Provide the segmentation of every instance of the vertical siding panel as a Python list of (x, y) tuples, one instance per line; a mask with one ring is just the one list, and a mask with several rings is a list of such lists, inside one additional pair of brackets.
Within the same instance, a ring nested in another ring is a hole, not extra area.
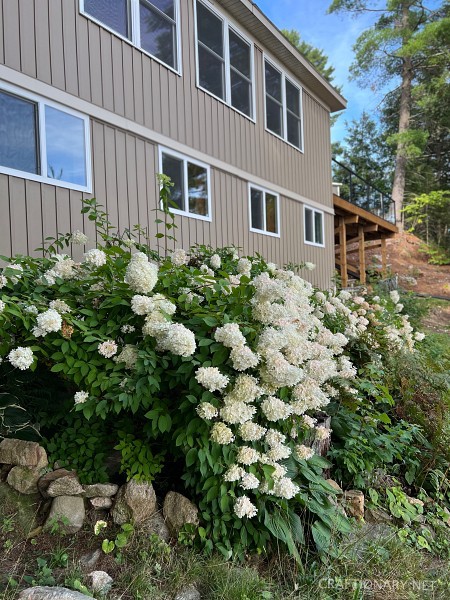
[(43, 237), (41, 195), (41, 184), (33, 181), (25, 181), (25, 191), (28, 233), (28, 244), (29, 252), (33, 253), (38, 247), (42, 247), (43, 241)]
[(56, 189), (54, 186), (46, 185), (42, 185), (41, 195), (42, 193), (42, 212), (44, 217), (42, 221), (42, 231), (44, 242), (47, 237), (56, 237), (57, 229), (57, 221), (56, 214), (57, 210), (56, 203)]
[(106, 195), (105, 200), (110, 219), (114, 226), (119, 226), (118, 209), (118, 195), (117, 178), (118, 176), (116, 160), (116, 141), (115, 130), (108, 126), (104, 126), (104, 152), (106, 187)]
[(0, 202), (2, 218), (0, 220), (0, 237), (1, 247), (0, 254), (9, 256), (12, 255), (11, 236), (11, 229), (10, 225), (11, 221), (10, 212), (10, 203), (9, 180), (8, 176), (4, 175), (0, 175)]
[(77, 14), (75, 21), (76, 30), (77, 54), (77, 62), (79, 82), (79, 93), (80, 97), (88, 101), (91, 100), (90, 66), (89, 57), (89, 48), (88, 23), (86, 18)]
[(158, 75), (157, 84), (159, 87), (161, 103), (160, 108), (160, 112), (161, 124), (160, 129), (163, 134), (170, 136), (170, 124), (171, 120), (169, 100), (169, 91), (167, 78), (167, 74), (162, 72), (163, 66), (162, 68), (159, 64), (157, 70)]
[(183, 141), (183, 136), (179, 135), (178, 117), (177, 102), (177, 84), (176, 79), (178, 76), (172, 73), (173, 72), (166, 72), (165, 74), (168, 79), (168, 97), (169, 115), (170, 127), (169, 132), (171, 138)]
[[(79, 230), (84, 231), (84, 221), (82, 213), (81, 215), (82, 204), (81, 202), (82, 194), (79, 192), (71, 190), (69, 196), (69, 201), (71, 224), (71, 231)], [(82, 257), (84, 250), (83, 246), (76, 245), (72, 245), (72, 255), (74, 259), (80, 261)]]
[(153, 109), (152, 94), (153, 90), (152, 81), (152, 75), (151, 62), (144, 57), (143, 62), (143, 99), (144, 121), (144, 125), (149, 128), (153, 129)]
[(9, 189), (10, 197), (11, 240), (12, 252), (13, 255), (18, 253), (25, 254), (29, 254), (29, 249), (27, 235), (28, 228), (31, 224), (27, 222), (25, 181), (15, 177), (11, 177)]
[(77, 3), (62, 2), (62, 11), (63, 45), (66, 80), (66, 91), (75, 95), (79, 94), (78, 74), (77, 55), (77, 44), (75, 23), (78, 17)]
[(154, 249), (156, 246), (156, 241), (155, 236), (157, 232), (157, 227), (155, 222), (156, 214), (155, 209), (158, 208), (159, 198), (159, 190), (157, 181), (155, 175), (158, 169), (157, 147), (150, 143), (145, 142), (145, 166), (147, 197), (147, 213), (149, 232), (149, 236), (152, 241)]
[(147, 166), (145, 156), (145, 142), (137, 137), (136, 142), (136, 173), (137, 179), (136, 196), (137, 200), (138, 222), (143, 228), (148, 228), (149, 224), (149, 212), (146, 179)]
[(123, 66), (122, 43), (116, 36), (112, 36), (111, 40), (112, 44), (112, 59), (113, 81), (114, 105), (114, 112), (120, 115), (125, 115), (124, 83), (123, 78)]
[(133, 51), (129, 44), (122, 42), (123, 70), (123, 82), (125, 102), (125, 116), (134, 121), (135, 110), (134, 112), (134, 100), (133, 77), (133, 70), (132, 53)]
[(50, 45), (50, 50), (52, 85), (61, 89), (65, 89), (66, 81), (65, 75), (64, 60), (63, 29), (63, 20), (61, 3), (57, 2), (49, 2), (49, 23)]
[(29, 4), (23, 0), (19, 3), (20, 23), (21, 71), (33, 77), (36, 77), (36, 62), (35, 39), (35, 33), (34, 12), (30, 8)]
[(70, 204), (70, 190), (61, 188), (56, 188), (57, 221), (57, 229), (58, 233), (64, 234), (72, 231), (71, 219)]
[(101, 58), (100, 35), (100, 28), (95, 24), (88, 21), (89, 56), (91, 80), (91, 98), (93, 103), (101, 106), (103, 105), (102, 82), (102, 69)]
[(3, 21), (3, 5), (1, 1), (0, 2), (0, 53), (0, 63), (4, 63), (4, 40)]
[(153, 108), (153, 127), (156, 131), (161, 132), (163, 131), (162, 119), (161, 100), (160, 75), (160, 70), (159, 65), (155, 61), (151, 61), (152, 85), (152, 95), (151, 100)]
[(113, 77), (112, 52), (111, 46), (112, 38), (111, 34), (101, 28), (100, 33), (101, 63), (102, 65), (102, 87), (103, 107), (111, 111), (114, 111), (114, 100)]
[(3, 18), (6, 25), (3, 32), (4, 38), (4, 56), (5, 64), (13, 69), (20, 70), (21, 66), (20, 55), (20, 37), (19, 14), (19, 7), (17, 2), (12, 2), (9, 0), (3, 0)]
[(130, 226), (130, 204), (128, 195), (127, 180), (130, 175), (127, 171), (126, 142), (125, 135), (122, 131), (116, 130), (115, 134), (116, 140), (116, 163), (117, 181), (118, 203), (118, 222), (121, 233), (126, 228)]
[(140, 51), (134, 50), (132, 55), (133, 61), (134, 94), (135, 114), (135, 121), (143, 125), (144, 121), (144, 110), (143, 87), (143, 61), (145, 58)]
[(133, 226), (139, 224), (139, 211), (137, 189), (137, 167), (136, 144), (137, 140), (134, 136), (126, 135), (126, 154), (127, 176), (128, 189), (127, 193), (128, 197), (129, 217), (130, 228), (133, 228)]

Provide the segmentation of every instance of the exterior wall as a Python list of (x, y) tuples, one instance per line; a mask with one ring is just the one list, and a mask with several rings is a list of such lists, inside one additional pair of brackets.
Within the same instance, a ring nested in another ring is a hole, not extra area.
[[(311, 276), (315, 283), (328, 287), (334, 266), (329, 112), (305, 89), (303, 95), (304, 154), (265, 130), (263, 80), (263, 51), (255, 45), (256, 124), (196, 87), (193, 0), (181, 0), (182, 78), (116, 36), (78, 13), (79, 0), (0, 0), (0, 79), (8, 80), (11, 68), (55, 88), (55, 101), (59, 91), (65, 92), (73, 107), (83, 112), (80, 100), (105, 110), (92, 120), (93, 193), (108, 209), (112, 221), (122, 228), (138, 223), (152, 228), (157, 197), (157, 142), (163, 136), (202, 155), (202, 161), (212, 164), (212, 223), (177, 216), (179, 244), (208, 243), (220, 246), (234, 243), (249, 253), (256, 251), (279, 263), (309, 260), (319, 266)], [(27, 253), (41, 245), (43, 237), (83, 226), (83, 217), (79, 214), (81, 193), (0, 174), (0, 254)], [(249, 232), (247, 184), (249, 180), (280, 192), (281, 239)], [(325, 209), (325, 248), (303, 245), (303, 208), (299, 198)], [(236, 171), (248, 173), (247, 181)]]

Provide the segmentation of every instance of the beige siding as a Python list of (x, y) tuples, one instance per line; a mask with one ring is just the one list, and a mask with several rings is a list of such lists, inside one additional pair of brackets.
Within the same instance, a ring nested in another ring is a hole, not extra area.
[[(263, 51), (255, 45), (256, 105), (256, 124), (196, 87), (193, 0), (181, 0), (182, 76), (177, 75), (118, 37), (78, 13), (78, 0), (0, 0), (0, 63), (142, 125), (148, 129), (148, 139), (139, 138), (110, 124), (92, 121), (94, 187), (93, 194), (108, 207), (112, 220), (123, 228), (138, 221), (144, 226), (153, 227), (154, 214), (150, 212), (156, 202), (157, 149), (150, 138), (152, 130), (247, 172), (249, 181), (256, 176), (328, 207), (332, 206), (330, 157), (329, 116), (327, 109), (305, 90), (303, 97), (304, 131), (304, 154), (266, 131), (264, 126)], [(281, 197), (281, 239), (248, 232), (247, 182), (218, 170), (212, 170), (213, 222), (209, 223), (180, 217), (180, 240), (183, 244), (204, 243), (223, 245), (234, 243), (249, 252), (257, 251), (278, 262), (308, 260), (322, 264), (312, 276), (319, 283), (328, 285), (333, 265), (332, 238), (332, 217), (326, 215), (328, 248), (324, 249), (303, 245), (303, 208), (300, 202)], [(10, 216), (10, 226), (2, 220), (0, 227), (0, 253), (31, 252), (40, 242), (40, 237), (82, 225), (78, 212), (80, 193), (0, 175), (0, 198), (2, 214)]]

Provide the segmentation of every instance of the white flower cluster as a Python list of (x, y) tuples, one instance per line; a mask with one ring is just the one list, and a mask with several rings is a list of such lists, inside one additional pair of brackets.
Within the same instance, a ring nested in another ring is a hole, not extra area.
[(53, 308), (51, 308), (46, 311), (38, 315), (36, 319), (37, 325), (33, 328), (32, 332), (35, 337), (45, 337), (49, 333), (60, 331), (62, 326), (62, 320), (61, 316), (59, 312)]
[(138, 350), (136, 346), (128, 343), (118, 355), (114, 357), (114, 361), (118, 363), (125, 363), (125, 367), (128, 369), (132, 369), (135, 367), (138, 357)]
[(98, 268), (106, 264), (106, 255), (104, 251), (97, 249), (92, 249), (84, 254), (84, 263), (94, 267)]
[(117, 343), (112, 340), (108, 340), (98, 345), (98, 350), (99, 354), (106, 358), (111, 358), (117, 354), (118, 348)]
[(202, 402), (196, 409), (199, 416), (203, 419), (209, 421), (213, 419), (218, 416), (219, 412), (217, 408), (210, 403), (206, 402)]
[(71, 308), (70, 307), (65, 301), (59, 300), (54, 300), (50, 302), (49, 307), (57, 312), (62, 315), (71, 312)]
[(52, 257), (55, 261), (53, 267), (45, 272), (38, 282), (40, 284), (54, 285), (57, 278), (64, 280), (70, 280), (74, 278), (76, 273), (75, 270), (75, 262), (71, 258), (66, 255), (61, 255), (57, 254)]
[(183, 266), (187, 264), (188, 262), (188, 257), (184, 249), (177, 249), (172, 252), (172, 253), (170, 258), (173, 265), (177, 267)]
[(78, 245), (85, 245), (88, 241), (88, 237), (82, 232), (78, 230), (75, 230), (71, 235), (69, 240), (71, 244)]
[(217, 367), (200, 367), (196, 372), (196, 379), (201, 385), (207, 389), (212, 392), (219, 390), (223, 390), (228, 385), (229, 381), (229, 377), (222, 375)]
[(237, 516), (242, 519), (243, 517), (252, 518), (257, 515), (258, 510), (253, 504), (248, 497), (244, 495), (236, 499), (234, 506), (234, 511)]
[(220, 268), (222, 263), (220, 256), (217, 254), (215, 254), (211, 256), (210, 260), (210, 264), (212, 268), (212, 269), (216, 270)]
[(33, 363), (34, 357), (33, 353), (31, 349), (27, 347), (19, 347), (10, 351), (7, 357), (12, 366), (21, 370), (27, 370)]
[(127, 267), (124, 281), (129, 285), (131, 289), (139, 294), (147, 294), (151, 292), (157, 283), (158, 277), (158, 269), (155, 265), (150, 263), (147, 256), (143, 252), (138, 252), (133, 255)]
[(1, 289), (6, 286), (8, 282), (7, 278), (4, 275), (0, 275), (0, 289)]
[(0, 314), (5, 310), (6, 306), (6, 304), (2, 301), (0, 299)]
[(87, 401), (89, 397), (89, 393), (84, 391), (78, 391), (80, 392), (76, 392), (74, 396), (74, 400), (75, 404), (82, 404), (86, 402)]

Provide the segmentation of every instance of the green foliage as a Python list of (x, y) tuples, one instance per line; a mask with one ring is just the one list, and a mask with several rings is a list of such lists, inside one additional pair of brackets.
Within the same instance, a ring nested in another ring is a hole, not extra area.
[(25, 582), (33, 586), (54, 586), (56, 582), (55, 578), (53, 574), (53, 570), (49, 567), (47, 561), (41, 557), (36, 559), (37, 566), (36, 570), (32, 576), (25, 575), (23, 578)]
[(152, 482), (157, 474), (160, 473), (163, 467), (164, 455), (166, 453), (153, 454), (148, 442), (138, 439), (133, 435), (119, 432), (120, 442), (115, 448), (121, 452), (121, 473), (125, 473), (127, 477), (127, 481), (134, 479), (140, 481)]

